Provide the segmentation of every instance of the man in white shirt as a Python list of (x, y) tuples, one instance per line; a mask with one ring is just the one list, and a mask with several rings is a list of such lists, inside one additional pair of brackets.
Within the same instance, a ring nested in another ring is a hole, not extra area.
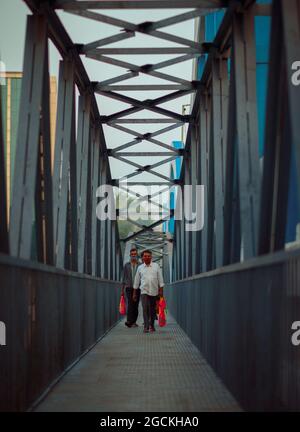
[(161, 270), (158, 264), (152, 262), (152, 252), (146, 249), (143, 253), (143, 263), (138, 268), (135, 277), (133, 286), (134, 290), (133, 295), (133, 300), (137, 300), (137, 291), (140, 287), (141, 300), (142, 302), (144, 321), (144, 333), (153, 332), (155, 331), (154, 323), (156, 315), (156, 300), (158, 295), (162, 296), (164, 283)]

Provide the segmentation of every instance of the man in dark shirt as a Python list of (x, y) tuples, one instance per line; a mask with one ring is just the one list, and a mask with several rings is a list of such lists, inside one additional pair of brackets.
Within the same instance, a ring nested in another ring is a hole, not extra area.
[(130, 261), (125, 264), (123, 271), (123, 275), (122, 294), (124, 294), (126, 288), (127, 304), (127, 320), (124, 324), (128, 327), (136, 327), (138, 326), (136, 322), (138, 317), (138, 310), (140, 294), (140, 289), (136, 290), (137, 294), (134, 301), (133, 298), (133, 284), (136, 272), (139, 265), (138, 258), (138, 253), (137, 249), (133, 247), (130, 251)]

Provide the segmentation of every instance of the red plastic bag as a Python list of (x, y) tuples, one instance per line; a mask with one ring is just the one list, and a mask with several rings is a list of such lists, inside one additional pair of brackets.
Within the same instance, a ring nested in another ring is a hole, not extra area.
[(158, 322), (160, 327), (162, 327), (166, 325), (166, 316), (165, 312), (166, 306), (166, 302), (163, 296), (161, 296), (159, 302), (159, 311)]
[(126, 315), (126, 304), (124, 294), (121, 294), (121, 296), (119, 306), (119, 311), (121, 315)]

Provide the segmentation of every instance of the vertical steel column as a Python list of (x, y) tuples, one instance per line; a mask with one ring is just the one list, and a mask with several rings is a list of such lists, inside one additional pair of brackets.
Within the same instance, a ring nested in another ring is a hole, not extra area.
[(231, 72), (229, 92), (228, 121), (226, 152), (226, 176), (225, 187), (224, 210), (224, 230), (223, 253), (223, 265), (227, 265), (240, 259), (240, 218), (239, 205), (238, 186), (237, 153), (236, 122), (236, 103), (234, 77), (234, 69), (233, 65), (234, 59), (232, 59), (231, 66)]
[(112, 221), (109, 219), (107, 219), (106, 222), (106, 240), (107, 238), (106, 244), (107, 264), (107, 273), (106, 277), (109, 279), (111, 278), (112, 262)]
[(32, 230), (35, 220), (35, 201), (37, 170), (40, 136), (40, 123), (41, 107), (43, 107), (43, 87), (45, 76), (44, 70), (45, 66), (45, 58), (47, 51), (47, 23), (45, 18), (41, 14), (27, 17), (27, 23), (22, 86), (20, 106), (20, 114), (17, 141), (17, 147), (15, 163), (15, 171), (18, 175), (14, 175), (14, 179), (10, 223), (10, 250), (12, 255), (21, 257), (27, 259), (31, 259), (32, 243)]
[[(194, 137), (195, 135), (195, 150), (196, 164), (195, 166), (197, 183), (203, 187), (201, 180), (201, 166), (202, 162), (201, 143), (199, 112), (195, 124)], [(196, 244), (196, 253), (195, 274), (200, 274), (202, 267), (202, 253), (201, 249), (202, 241), (202, 232), (204, 228), (204, 224), (203, 226), (201, 230), (197, 231), (195, 240)], [(205, 196), (207, 192), (204, 188), (203, 207), (203, 217), (205, 217), (206, 208), (205, 207)], [(204, 218), (202, 222), (204, 223)]]
[(294, 145), (296, 155), (299, 150), (299, 122), (296, 110), (299, 109), (299, 89), (291, 84), (291, 66), (298, 51), (299, 55), (299, 41), (300, 37), (299, 26), (299, 2), (290, 2), (284, 5), (279, 1), (275, 1), (273, 5), (270, 59), (267, 111), (264, 163), (262, 186), (259, 241), (259, 254), (269, 253), (284, 248), (288, 200), (290, 167), (291, 145)]
[(51, 158), (51, 137), (50, 114), (50, 80), (49, 69), (48, 48), (47, 44), (47, 56), (45, 57), (44, 80), (43, 112), (41, 123), (41, 127), (43, 140), (43, 159), (42, 159), (44, 171), (44, 203), (45, 207), (44, 211), (45, 223), (45, 236), (44, 240), (45, 244), (45, 251), (46, 255), (44, 262), (50, 265), (54, 265), (54, 248), (53, 225), (53, 200), (52, 181)]
[(172, 269), (172, 281), (178, 280), (178, 254), (177, 243), (178, 239), (177, 234), (177, 222), (174, 218), (174, 224), (173, 243), (173, 254), (172, 258), (173, 262)]
[(115, 280), (119, 281), (120, 271), (119, 273), (120, 251), (120, 243), (118, 229), (118, 219), (116, 219), (115, 224), (115, 264)]
[(199, 108), (200, 109), (199, 116), (200, 141), (199, 145), (200, 157), (201, 183), (204, 187), (204, 225), (203, 229), (201, 233), (201, 271), (206, 273), (207, 269), (207, 252), (208, 230), (208, 196), (209, 190), (208, 186), (209, 160), (210, 115), (210, 99), (207, 90), (203, 91), (203, 89), (201, 92)]
[(43, 225), (44, 227), (43, 197), (44, 193), (43, 188), (43, 153), (43, 146), (42, 137), (40, 136), (38, 153), (37, 168), (36, 188), (35, 195), (35, 233), (34, 237), (36, 256), (31, 258), (35, 258), (40, 262), (44, 262), (46, 255), (44, 247), (44, 232)]
[(36, 197), (36, 222), (37, 234), (36, 238), (37, 242), (38, 260), (53, 266), (54, 261), (53, 238), (53, 220), (52, 197), (51, 155), (50, 126), (50, 85), (48, 51), (48, 46), (47, 44), (44, 60), (44, 77), (43, 84), (42, 113), (40, 123), (40, 137), (37, 174)]
[(64, 268), (66, 269), (70, 269), (72, 268), (71, 255), (71, 222), (72, 224), (71, 217), (71, 203), (70, 190), (68, 190), (67, 197), (67, 219), (66, 223), (65, 244), (65, 251)]
[[(198, 119), (197, 122), (190, 125), (191, 131), (190, 156), (191, 160), (191, 164), (190, 168), (191, 172), (191, 184), (193, 189), (192, 194), (193, 199), (192, 202), (195, 203), (195, 208), (197, 199), (196, 192), (196, 185), (200, 185), (200, 172), (199, 159), (198, 159), (200, 147), (198, 129)], [(200, 272), (200, 267), (201, 255), (199, 246), (200, 244), (200, 231), (191, 231), (191, 275), (194, 275)]]
[(97, 275), (98, 258), (97, 247), (97, 237), (99, 222), (96, 215), (96, 207), (97, 205), (96, 192), (99, 185), (100, 178), (99, 174), (100, 154), (100, 132), (98, 127), (94, 127), (92, 130), (92, 144), (93, 160), (92, 183), (92, 190), (91, 194), (92, 200), (92, 212), (91, 216), (92, 220), (91, 234), (92, 238), (91, 250), (92, 264), (92, 275), (95, 276)]
[(176, 221), (174, 221), (174, 227), (173, 244), (172, 263), (172, 271), (171, 275), (172, 279), (172, 282), (178, 280), (178, 273), (177, 260), (177, 256), (176, 237)]
[(85, 246), (87, 204), (88, 166), (90, 142), (90, 121), (91, 99), (90, 95), (88, 93), (79, 96), (78, 122), (77, 145), (77, 171), (78, 175), (77, 179), (78, 201), (78, 271), (82, 273), (84, 270)]
[[(180, 220), (180, 225), (181, 245), (181, 256), (180, 254), (181, 260), (181, 277), (182, 279), (186, 277), (186, 248), (185, 237), (186, 231), (185, 233), (185, 228), (184, 223), (185, 225), (184, 217), (183, 215), (181, 222)], [(183, 201), (184, 199), (184, 193), (183, 195)]]
[(111, 276), (112, 280), (116, 280), (116, 221), (112, 221), (111, 223), (112, 227), (111, 250), (112, 248), (112, 263)]
[(227, 116), (228, 94), (228, 77), (227, 60), (216, 55), (212, 62), (212, 109), (213, 125), (212, 136), (214, 152), (214, 188), (215, 228), (215, 240), (216, 268), (221, 267), (223, 263), (223, 249), (224, 227), (224, 204), (225, 182), (225, 160), (226, 148)]
[(214, 256), (215, 250), (214, 246), (215, 232), (215, 211), (214, 204), (215, 206), (214, 191), (214, 153), (213, 136), (214, 120), (212, 116), (210, 123), (209, 153), (208, 155), (209, 159), (208, 164), (208, 170), (207, 185), (208, 189), (207, 208), (207, 228), (206, 261), (206, 271), (213, 270), (215, 261)]
[[(181, 279), (182, 279), (186, 277), (186, 233), (185, 229), (184, 210), (184, 190), (181, 184), (182, 192), (182, 209), (181, 220), (179, 221), (180, 225), (180, 247), (181, 275)], [(185, 164), (183, 161), (182, 166), (182, 178), (185, 179)]]
[(290, 138), (295, 150), (297, 171), (298, 193), (298, 208), (300, 208), (300, 127), (299, 117), (300, 107), (300, 85), (293, 85), (292, 83), (291, 74), (295, 71), (291, 69), (294, 61), (300, 61), (300, 0), (291, 0), (287, 2), (280, 1), (283, 23), (283, 37), (285, 50), (284, 51), (285, 65), (287, 77), (287, 86), (289, 111), (289, 118)]
[(170, 281), (170, 274), (169, 261), (168, 250), (168, 246), (167, 242), (165, 242), (163, 248), (163, 269), (164, 281), (165, 283), (169, 283)]
[(6, 187), (6, 174), (5, 165), (4, 142), (3, 138), (2, 117), (2, 104), (1, 85), (0, 88), (0, 170), (2, 178), (0, 184), (0, 221), (1, 219), (0, 228), (0, 252), (8, 254), (9, 252), (8, 224), (7, 217), (7, 210)]
[(68, 207), (69, 199), (68, 195), (69, 183), (69, 166), (72, 170), (72, 162), (75, 161), (70, 159), (70, 150), (72, 146), (72, 131), (74, 127), (73, 117), (74, 105), (75, 102), (74, 97), (74, 65), (72, 61), (65, 60), (60, 62), (59, 74), (58, 95), (56, 130), (55, 151), (54, 157), (53, 178), (53, 213), (54, 217), (53, 228), (54, 226), (55, 265), (64, 269), (65, 265), (66, 240)]
[[(181, 229), (181, 220), (177, 219), (176, 220), (174, 216), (175, 223), (176, 241), (175, 248), (176, 246), (177, 271), (177, 280), (182, 279), (182, 262), (181, 258), (182, 254), (182, 250)], [(179, 200), (180, 188), (178, 188), (180, 187), (176, 188), (176, 195), (175, 214), (178, 212)], [(182, 213), (182, 208), (181, 211)]]
[[(107, 247), (107, 220), (101, 220), (100, 223), (100, 263), (101, 261), (100, 274), (101, 278), (106, 278), (107, 276), (107, 263), (108, 259), (107, 256), (108, 252)], [(107, 171), (106, 160), (102, 153), (100, 160), (100, 185), (105, 185), (107, 182)]]
[(181, 247), (181, 230), (180, 221), (177, 221), (176, 226), (176, 244), (177, 254), (176, 252), (177, 258), (177, 280), (182, 279), (181, 262), (181, 256), (182, 252)]
[[(116, 280), (116, 250), (117, 232), (116, 234), (117, 228), (117, 220), (111, 220), (111, 278), (112, 280)], [(116, 213), (115, 197), (114, 196), (113, 205), (113, 212)]]
[[(96, 272), (96, 276), (99, 277), (101, 276), (101, 244), (100, 239), (101, 233), (100, 231), (101, 227), (101, 223), (97, 218), (96, 229), (96, 234), (95, 232), (96, 240), (96, 259), (95, 257), (96, 263), (95, 268)], [(99, 177), (99, 185), (100, 183), (100, 175)], [(99, 165), (99, 169), (100, 171), (100, 167)]]
[(90, 142), (88, 150), (87, 178), (86, 201), (86, 215), (85, 246), (85, 250), (84, 254), (85, 258), (85, 272), (92, 275), (92, 203), (93, 195), (92, 197), (93, 189), (93, 171), (94, 159), (95, 137), (95, 127), (93, 124), (90, 129)]
[(120, 279), (120, 247), (118, 237), (117, 235), (116, 248), (116, 273), (115, 278), (118, 282)]
[(233, 37), (234, 75), (236, 102), (236, 106), (238, 157), (239, 194), (240, 206), (241, 233), (245, 259), (255, 256), (257, 251), (258, 215), (260, 187), (260, 178), (258, 148), (258, 123), (256, 89), (256, 63), (255, 42), (254, 19), (254, 9), (252, 5), (244, 14), (235, 13), (233, 17)]
[[(71, 134), (70, 157), (70, 173), (69, 177), (70, 181), (70, 225), (70, 232), (71, 236), (70, 243), (71, 249), (70, 266), (73, 271), (78, 271), (78, 219), (77, 208), (78, 204), (77, 175), (77, 159), (76, 136), (76, 127), (75, 98), (75, 89), (73, 84), (73, 97), (71, 127)], [(73, 77), (74, 80), (74, 74)]]
[[(184, 217), (183, 222), (183, 228), (185, 235), (185, 263), (184, 261), (185, 269), (185, 277), (189, 277), (192, 273), (192, 232), (186, 229), (186, 224), (187, 222)], [(184, 159), (185, 163), (184, 172), (184, 185), (191, 186), (192, 182), (192, 177), (191, 168), (192, 170), (191, 152), (189, 152), (188, 156)], [(185, 202), (188, 204), (187, 202), (189, 195), (183, 193)], [(185, 212), (183, 210), (183, 215)]]

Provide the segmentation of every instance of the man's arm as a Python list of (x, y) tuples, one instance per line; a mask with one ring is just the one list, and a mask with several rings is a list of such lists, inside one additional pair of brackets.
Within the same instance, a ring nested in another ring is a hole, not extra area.
[(122, 281), (121, 294), (124, 294), (125, 292), (125, 284), (126, 276), (127, 268), (127, 264), (125, 264), (123, 268), (123, 276)]
[(161, 269), (158, 265), (158, 278), (159, 292), (159, 296), (163, 296), (163, 292), (164, 282), (161, 270)]
[(133, 293), (133, 300), (136, 301), (137, 297), (137, 289), (139, 288), (141, 277), (140, 279), (140, 274), (139, 269), (137, 269), (134, 281), (133, 288), (134, 288)]

